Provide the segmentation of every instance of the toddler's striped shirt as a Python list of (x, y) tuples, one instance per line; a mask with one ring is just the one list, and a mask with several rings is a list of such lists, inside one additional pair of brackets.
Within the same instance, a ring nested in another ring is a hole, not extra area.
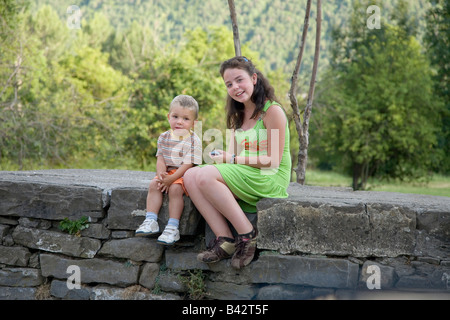
[(177, 137), (172, 135), (172, 130), (168, 130), (160, 135), (158, 139), (156, 156), (162, 155), (168, 168), (179, 168), (183, 164), (193, 163), (197, 165), (202, 163), (202, 146), (201, 141), (197, 135), (193, 132), (188, 136), (181, 140)]

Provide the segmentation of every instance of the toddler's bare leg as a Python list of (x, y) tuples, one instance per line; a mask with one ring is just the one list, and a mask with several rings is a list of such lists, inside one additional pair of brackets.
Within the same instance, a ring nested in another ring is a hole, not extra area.
[(183, 211), (184, 205), (184, 201), (183, 197), (184, 191), (181, 185), (179, 184), (172, 184), (169, 189), (169, 217), (172, 218), (180, 220)]

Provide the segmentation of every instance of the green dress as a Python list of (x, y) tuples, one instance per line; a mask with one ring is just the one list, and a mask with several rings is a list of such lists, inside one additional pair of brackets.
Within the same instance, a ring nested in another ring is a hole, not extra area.
[[(230, 190), (239, 198), (238, 202), (244, 212), (252, 213), (256, 213), (256, 203), (263, 198), (284, 198), (288, 197), (287, 188), (290, 182), (291, 172), (290, 139), (288, 123), (286, 121), (285, 142), (281, 161), (278, 168), (255, 168), (247, 165), (223, 163), (214, 165), (219, 171)], [(242, 145), (243, 148), (239, 156), (254, 156), (267, 154), (267, 130), (264, 125), (263, 121), (260, 117), (253, 128), (245, 131), (241, 129), (236, 130), (235, 134), (237, 145)], [(280, 105), (276, 102), (268, 101), (264, 107), (264, 113), (272, 105)]]

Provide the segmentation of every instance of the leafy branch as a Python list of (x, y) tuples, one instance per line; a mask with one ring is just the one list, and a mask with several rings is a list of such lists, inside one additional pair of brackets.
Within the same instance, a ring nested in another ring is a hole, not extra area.
[(61, 230), (67, 232), (72, 235), (80, 236), (81, 231), (88, 228), (89, 226), (89, 218), (85, 216), (84, 216), (77, 220), (70, 220), (67, 218), (64, 219), (60, 222), (59, 227)]

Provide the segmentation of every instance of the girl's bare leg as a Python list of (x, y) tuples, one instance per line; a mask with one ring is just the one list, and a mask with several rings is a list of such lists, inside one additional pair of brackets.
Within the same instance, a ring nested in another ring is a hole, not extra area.
[(199, 172), (202, 168), (192, 168), (187, 171), (184, 176), (184, 184), (188, 192), (191, 199), (198, 210), (202, 215), (216, 236), (218, 237), (220, 236), (233, 238), (232, 233), (228, 225), (226, 220), (222, 214), (202, 195), (202, 192), (199, 188), (197, 181), (197, 177)]
[(184, 177), (185, 186), (190, 196), (196, 207), (202, 215), (216, 236), (233, 237), (231, 231), (228, 226), (226, 219), (229, 220), (239, 234), (249, 233), (253, 230), (253, 226), (247, 218), (237, 202), (233, 194), (227, 186), (218, 169), (213, 166), (207, 166), (200, 168), (194, 168), (187, 171)]

